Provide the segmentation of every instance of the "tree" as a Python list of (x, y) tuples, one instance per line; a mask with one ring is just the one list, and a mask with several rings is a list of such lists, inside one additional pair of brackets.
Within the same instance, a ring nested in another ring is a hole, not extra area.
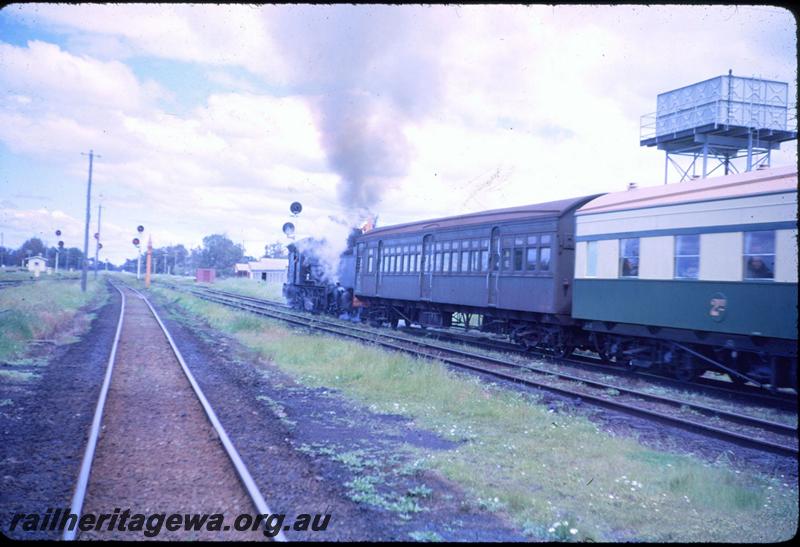
[(265, 252), (264, 257), (269, 258), (283, 258), (288, 257), (288, 251), (283, 244), (279, 241), (274, 241), (276, 242), (265, 245)]
[(19, 250), (20, 255), (25, 258), (32, 256), (40, 255), (44, 257), (46, 252), (46, 248), (41, 239), (35, 237), (28, 240), (23, 243)]
[(203, 238), (203, 247), (200, 253), (200, 267), (216, 269), (218, 274), (223, 275), (232, 275), (234, 264), (241, 262), (244, 255), (244, 250), (240, 244), (236, 244), (224, 235), (218, 234), (213, 234)]

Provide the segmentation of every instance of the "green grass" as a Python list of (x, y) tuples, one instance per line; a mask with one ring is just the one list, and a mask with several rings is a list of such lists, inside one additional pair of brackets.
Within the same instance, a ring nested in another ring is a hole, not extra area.
[[(196, 283), (193, 277), (154, 274), (151, 278), (153, 288), (159, 287), (159, 283), (167, 283), (186, 286), (206, 287), (269, 300), (283, 301), (282, 290), (283, 282), (266, 282), (246, 278), (228, 277), (219, 277), (212, 283)], [(139, 288), (144, 288), (144, 273), (142, 273), (140, 281), (136, 281), (135, 275), (125, 274), (114, 274), (121, 280)]]
[[(491, 385), (470, 376), (453, 373), (443, 366), (325, 336), (311, 335), (186, 295), (168, 292), (185, 311), (202, 316), (210, 325), (239, 339), (309, 386), (331, 386), (375, 411), (406, 415), (419, 426), (459, 443), (454, 449), (422, 451), (421, 464), (460, 484), (470, 495), (474, 507), (491, 512), (506, 513), (523, 531), (553, 540), (720, 541), (778, 542), (794, 536), (798, 518), (798, 496), (796, 485), (785, 484), (779, 478), (733, 470), (723, 458), (713, 465), (691, 457), (649, 449), (632, 439), (616, 437), (599, 430), (595, 424), (567, 408), (554, 413), (530, 395)], [(389, 499), (376, 488), (379, 477), (365, 466), (360, 454), (343, 451), (335, 454), (346, 465), (365, 468), (363, 473), (347, 484), (353, 500), (413, 512), (417, 495)]]
[(0, 370), (0, 378), (12, 381), (18, 381), (25, 382), (39, 377), (39, 375), (35, 373), (29, 372), (18, 371), (8, 370)]
[(103, 282), (90, 280), (85, 294), (81, 292), (79, 282), (60, 282), (45, 280), (40, 280), (35, 283), (6, 288), (0, 291), (0, 361), (10, 361), (21, 358), (25, 354), (29, 340), (52, 339), (59, 343), (68, 343), (74, 339), (76, 325), (74, 320), (79, 309), (88, 304), (99, 306), (106, 300), (107, 294)]

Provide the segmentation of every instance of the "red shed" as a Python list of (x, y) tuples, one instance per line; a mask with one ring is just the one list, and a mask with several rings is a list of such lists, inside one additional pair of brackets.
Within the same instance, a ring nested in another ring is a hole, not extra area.
[(198, 268), (196, 271), (196, 276), (195, 281), (200, 282), (213, 283), (215, 279), (215, 270), (210, 268)]

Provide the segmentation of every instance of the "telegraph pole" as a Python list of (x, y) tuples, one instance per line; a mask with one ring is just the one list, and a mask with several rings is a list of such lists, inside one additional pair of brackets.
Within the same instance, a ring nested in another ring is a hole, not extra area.
[(96, 280), (98, 276), (98, 263), (99, 251), (101, 246), (100, 239), (101, 225), (101, 221), (102, 205), (98, 205), (98, 221), (96, 239), (96, 247), (94, 267), (94, 279)]
[(91, 149), (89, 155), (89, 171), (87, 189), (87, 196), (86, 215), (83, 258), (83, 264), (81, 278), (81, 288), (82, 292), (86, 292), (88, 269), (88, 245), (90, 220), (92, 173), (94, 153)]
[(150, 287), (151, 277), (152, 255), (152, 239), (150, 235), (148, 242), (146, 261), (145, 287), (148, 288)]

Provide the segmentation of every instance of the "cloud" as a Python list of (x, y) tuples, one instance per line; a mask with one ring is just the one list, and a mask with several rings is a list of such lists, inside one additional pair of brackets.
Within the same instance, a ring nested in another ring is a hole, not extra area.
[[(203, 235), (226, 231), (255, 255), (278, 237), (292, 200), (304, 202), (298, 229), (326, 233), (331, 216), (353, 222), (353, 209), (371, 208), (383, 224), (621, 189), (634, 180), (643, 185), (662, 182), (663, 153), (639, 147), (639, 116), (655, 109), (655, 94), (726, 72), (790, 81), (794, 98), (796, 24), (785, 10), (719, 6), (490, 6), (293, 6), (11, 5), (12, 18), (61, 38), (57, 44), (33, 40), (23, 47), (0, 43), (0, 81), (8, 99), (0, 107), (0, 136), (16, 168), (8, 179), (12, 192), (37, 182), (23, 175), (25, 162), (50, 166), (67, 182), (56, 204), (75, 219), (82, 218), (79, 188), (85, 183), (86, 160), (78, 154), (93, 148), (104, 156), (95, 166), (96, 192), (104, 192), (110, 226), (117, 226), (119, 235), (103, 249), (118, 258), (131, 253), (130, 228), (143, 222), (158, 240), (198, 244)], [(187, 85), (211, 92), (190, 104), (177, 86), (170, 96), (160, 70), (145, 70), (155, 81), (142, 79), (134, 69), (163, 58), (174, 61), (169, 68), (203, 76)], [(773, 164), (796, 162), (794, 149), (773, 154)], [(27, 238), (26, 222), (15, 223), (16, 237)]]
[(11, 14), (24, 24), (33, 28), (43, 27), (71, 36), (70, 43), (90, 55), (101, 58), (109, 54), (108, 45), (113, 43), (113, 51), (125, 57), (139, 55), (220, 66), (240, 66), (257, 73), (280, 77), (282, 65), (265, 30), (259, 7), (244, 5), (105, 4), (99, 5), (36, 4), (15, 6)]
[(130, 69), (119, 61), (99, 61), (89, 57), (73, 55), (63, 50), (57, 45), (36, 40), (29, 41), (26, 48), (0, 43), (0, 57), (3, 69), (0, 81), (7, 92), (21, 94), (25, 105), (33, 104), (66, 111), (77, 105), (91, 105), (95, 108), (110, 108), (129, 111), (141, 109), (159, 96), (159, 86), (153, 82), (140, 83)]

